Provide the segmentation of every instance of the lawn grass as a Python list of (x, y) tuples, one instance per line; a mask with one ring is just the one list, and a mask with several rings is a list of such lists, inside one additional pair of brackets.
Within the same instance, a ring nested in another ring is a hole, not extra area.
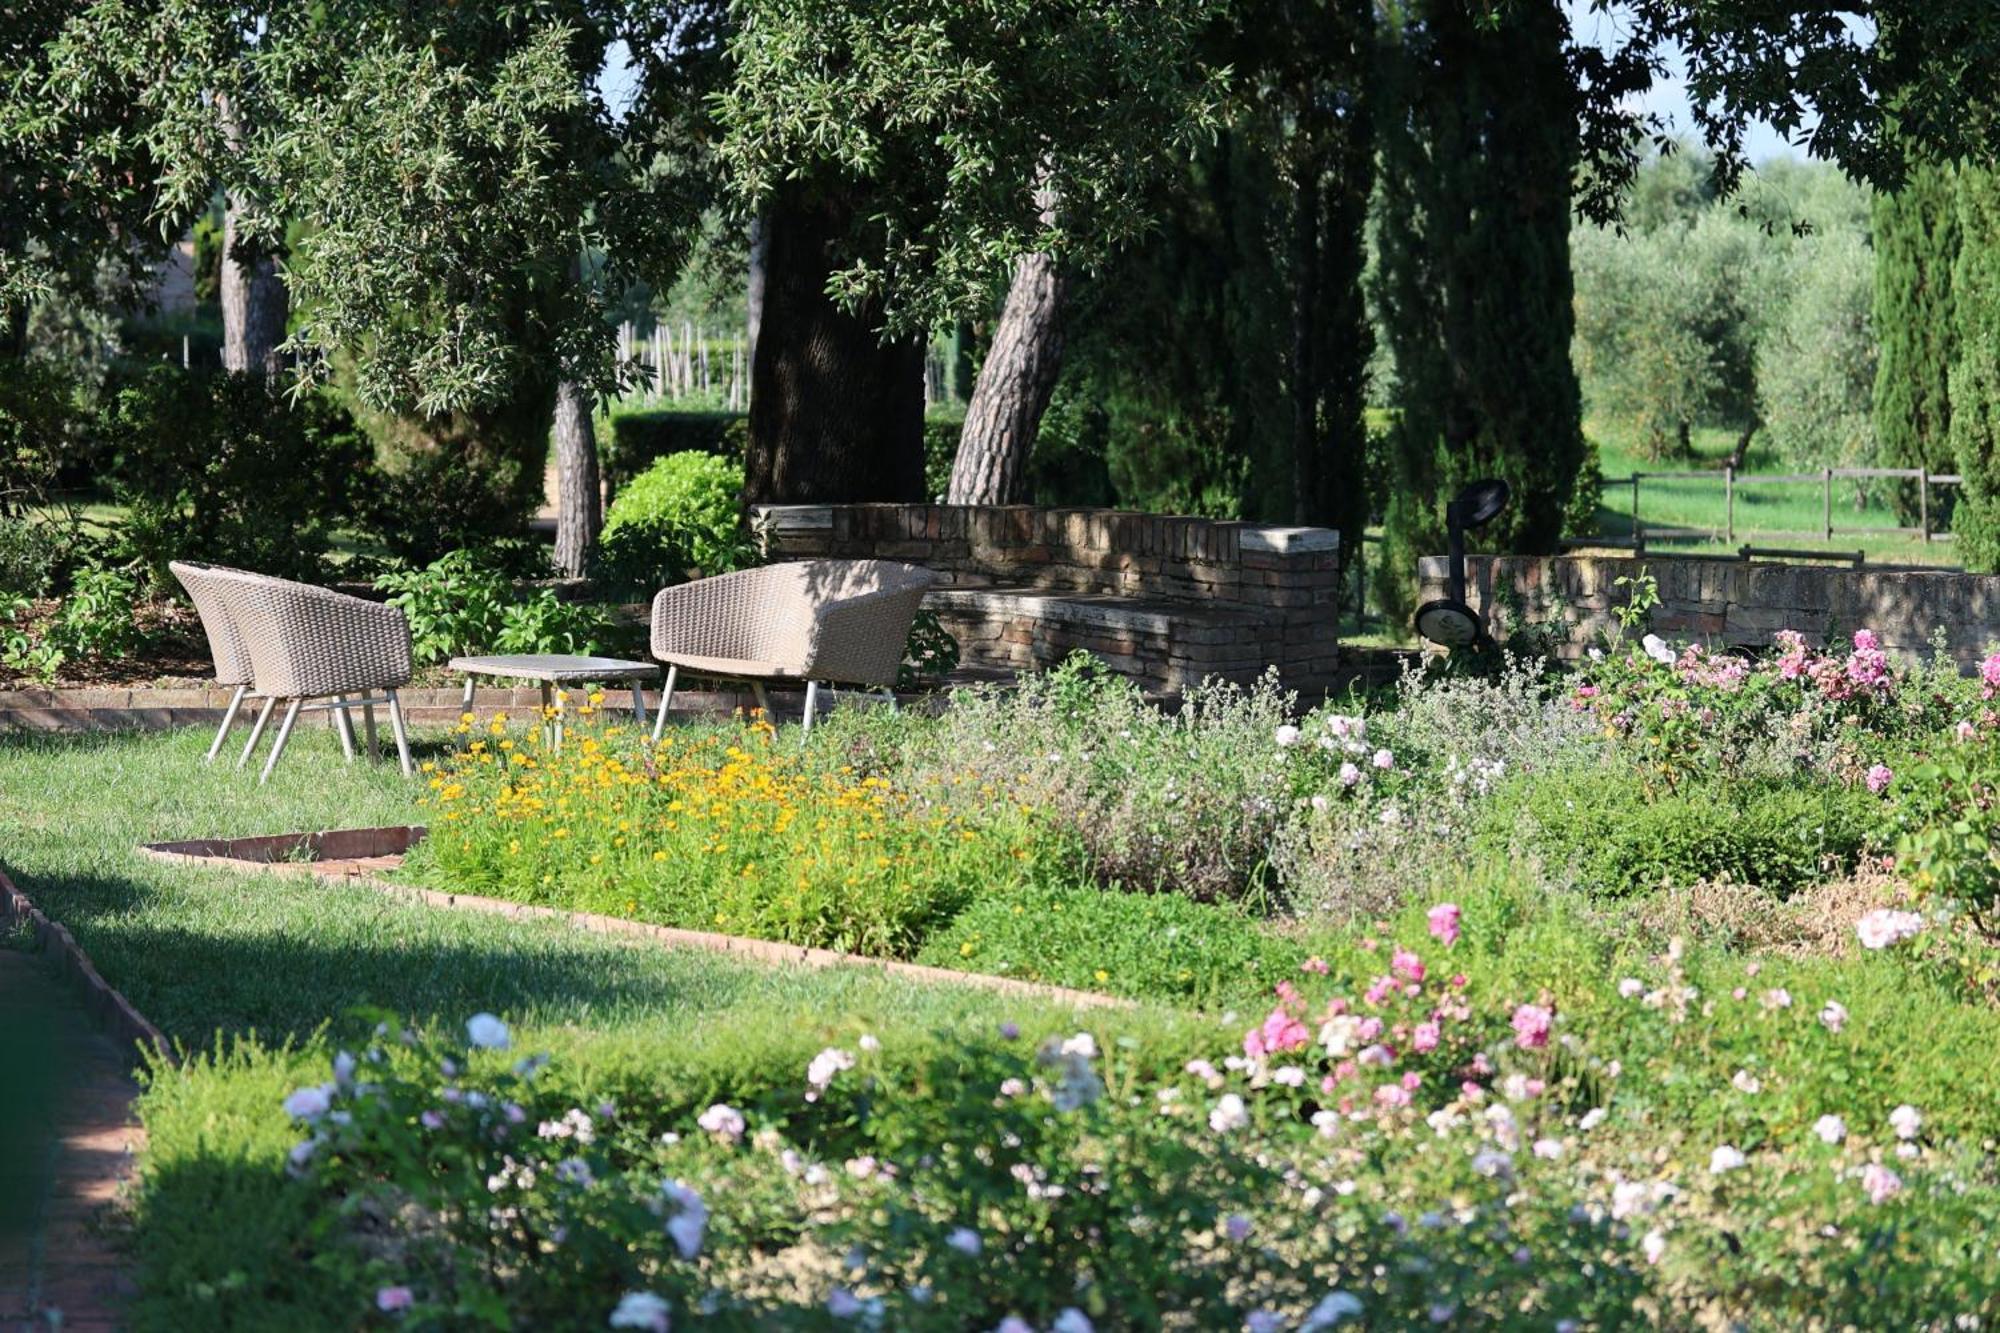
[[(1704, 528), (1715, 534), (1713, 540), (1670, 544), (1676, 552), (1733, 554), (1744, 544), (1837, 552), (1865, 551), (1869, 562), (1948, 565), (1956, 562), (1951, 542), (1925, 543), (1913, 536), (1890, 532), (1838, 533), (1833, 539), (1766, 536), (1778, 532), (1810, 533), (1819, 531), (1824, 520), (1822, 491), (1817, 484), (1737, 485), (1734, 506), (1735, 544), (1724, 540), (1727, 520), (1723, 479), (1719, 472), (1682, 478), (1661, 478), (1654, 474), (1721, 468), (1735, 445), (1735, 432), (1711, 427), (1692, 431), (1693, 458), (1650, 460), (1615, 430), (1592, 421), (1586, 429), (1600, 444), (1600, 465), (1607, 482), (1599, 510), (1602, 536), (1629, 541), (1633, 530), (1631, 486), (1619, 483), (1636, 472), (1646, 474), (1640, 487), (1639, 516), (1645, 527)], [(1873, 483), (1862, 508), (1856, 508), (1856, 482), (1835, 480), (1832, 519), (1837, 528), (1887, 529), (1903, 525), (1889, 502), (1888, 483)], [(1752, 448), (1738, 478), (1805, 472), (1759, 448)], [(1934, 487), (1932, 501), (1938, 505), (1943, 491)], [(1934, 530), (1946, 526), (1933, 514)]]

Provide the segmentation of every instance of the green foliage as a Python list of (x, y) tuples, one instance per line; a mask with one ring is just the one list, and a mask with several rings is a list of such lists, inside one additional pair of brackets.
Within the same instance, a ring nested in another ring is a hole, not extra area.
[(594, 653), (603, 630), (601, 613), (588, 605), (562, 602), (549, 587), (518, 598), (514, 580), (489, 552), (459, 549), (421, 569), (383, 574), (375, 580), (375, 588), (390, 595), (387, 603), (402, 609), (410, 624), (414, 660), (419, 665), (437, 664), (455, 656), (485, 653)]
[(614, 497), (634, 478), (666, 456), (696, 450), (740, 461), (747, 441), (747, 418), (741, 413), (614, 409), (608, 419), (608, 430), (599, 430), (601, 467), (608, 487)]
[(197, 302), (217, 302), (220, 298), (222, 254), (225, 230), (222, 217), (212, 212), (197, 219), (191, 230), (192, 245), (193, 293)]
[(269, 393), (260, 377), (221, 374), (194, 377), (175, 367), (154, 367), (114, 395), (102, 427), (118, 447), (112, 477), (115, 492), (129, 509), (119, 539), (156, 589), (173, 587), (166, 565), (173, 559), (203, 560), (306, 581), (320, 580), (335, 525), (348, 516), (353, 497), (364, 484), (366, 449), (349, 417), (316, 394), (292, 402)]
[(1384, 605), (1397, 612), (1407, 605), (1416, 560), (1443, 549), (1442, 507), (1466, 482), (1491, 475), (1510, 484), (1511, 503), (1477, 539), (1498, 550), (1544, 552), (1555, 549), (1584, 449), (1577, 378), (1570, 359), (1574, 315), (1569, 244), (1571, 183), (1578, 161), (1575, 87), (1563, 52), (1567, 28), (1557, 8), (1537, 5), (1488, 16), (1456, 0), (1426, 0), (1400, 8), (1383, 65), (1390, 101), (1413, 107), (1411, 116), (1381, 119), (1380, 260), (1373, 297), (1394, 358), (1399, 409), (1385, 522)]
[[(1002, 0), (946, 5), (855, 6), (819, 0), (772, 0), (743, 7), (729, 45), (734, 78), (713, 105), (721, 136), (716, 148), (733, 195), (753, 208), (767, 202), (784, 182), (803, 182), (811, 196), (853, 195), (864, 200), (868, 225), (833, 257), (834, 288), (849, 306), (880, 299), (893, 333), (907, 334), (988, 313), (994, 278), (1025, 251), (1049, 251), (1081, 266), (1142, 232), (1148, 216), (1144, 194), (1176, 152), (1214, 124), (1217, 76), (1195, 45), (1221, 6), (1206, 0), (1134, 8), (1101, 0), (1061, 6)], [(1059, 199), (1061, 226), (1044, 225), (1038, 191)]]
[(1262, 1003), (1273, 983), (1294, 973), (1306, 951), (1299, 943), (1269, 934), (1250, 916), (1230, 905), (1197, 903), (1179, 894), (1108, 893), (1094, 888), (1037, 889), (976, 901), (926, 944), (917, 962), (1091, 991), (1217, 1008)]
[(1663, 792), (1603, 771), (1583, 770), (1516, 784), (1512, 792), (1497, 798), (1483, 839), (1490, 855), (1522, 851), (1537, 858), (1547, 874), (1594, 895), (1623, 896), (1724, 877), (1784, 895), (1849, 870), (1882, 821), (1881, 801), (1864, 789), (1763, 780), (1696, 780)]
[(1905, 766), (1893, 784), (1895, 798), (1894, 819), (1899, 832), (1895, 848), (1898, 866), (1920, 893), (1934, 897), (1952, 909), (1970, 911), (1990, 935), (2000, 897), (2000, 845), (1996, 845), (1990, 813), (2000, 804), (2000, 756), (1992, 732), (1986, 729), (1949, 744), (1938, 744), (1914, 764)]
[[(1875, 196), (1872, 235), (1875, 263), (1873, 326), (1880, 347), (1872, 411), (1883, 466), (1949, 472), (1955, 467), (1950, 432), (1950, 375), (1956, 355), (1957, 324), (1951, 283), (1961, 247), (1956, 173), (1947, 168), (1929, 167), (1916, 170), (1902, 189)], [(1893, 491), (1903, 523), (1914, 523), (1918, 513), (1914, 489), (1901, 485)]]
[(956, 669), (960, 661), (960, 647), (957, 640), (943, 625), (934, 610), (920, 609), (913, 620), (903, 662), (899, 664), (897, 688), (907, 692), (938, 683)]
[(618, 585), (652, 590), (696, 577), (716, 575), (745, 567), (753, 561), (754, 551), (745, 532), (742, 513), (743, 465), (706, 452), (684, 450), (660, 458), (617, 493), (607, 515), (597, 555), (605, 577)]
[(1796, 465), (1861, 467), (1887, 465), (1879, 457), (1874, 411), (1878, 335), (1872, 321), (1876, 260), (1865, 236), (1854, 230), (1819, 237), (1811, 247), (1800, 246), (1789, 258), (1783, 288), (1790, 298), (1757, 349), (1756, 374), (1758, 401), (1769, 442), (1778, 455)]
[(144, 639), (134, 614), (139, 598), (139, 582), (126, 570), (93, 566), (79, 571), (68, 594), (62, 599), (55, 613), (33, 630), (26, 623), (29, 606), (25, 599), (14, 599), (8, 610), (9, 629), (0, 641), (0, 664), (52, 685), (64, 666), (84, 662), (109, 662), (129, 657), (139, 649)]
[(1950, 438), (1958, 472), (1962, 479), (1951, 525), (1958, 539), (1956, 550), (1968, 570), (2000, 571), (2000, 178), (1990, 171), (1966, 169), (1959, 174), (1959, 219), (1961, 243), (1952, 278), (1956, 355), (1949, 378)]

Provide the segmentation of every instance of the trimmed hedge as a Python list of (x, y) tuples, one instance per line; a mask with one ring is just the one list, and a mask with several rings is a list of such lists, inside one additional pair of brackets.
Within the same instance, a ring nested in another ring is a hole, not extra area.
[(742, 461), (747, 443), (747, 416), (741, 413), (661, 410), (613, 410), (601, 447), (602, 471), (613, 494), (661, 458), (683, 452), (698, 451)]

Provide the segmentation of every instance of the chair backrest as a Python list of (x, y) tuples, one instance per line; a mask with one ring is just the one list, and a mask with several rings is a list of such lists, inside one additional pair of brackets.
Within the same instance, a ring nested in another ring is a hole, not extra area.
[(220, 585), (227, 577), (245, 572), (194, 561), (172, 561), (168, 567), (186, 590), (199, 616), (210, 647), (217, 683), (226, 686), (249, 684), (253, 677), (253, 666), (248, 648), (223, 599)]
[(407, 685), (412, 673), (411, 643), (407, 621), (400, 609), (318, 587), (259, 575), (235, 574), (218, 582), (223, 600), (250, 653), (257, 692), (279, 698), (323, 696)]

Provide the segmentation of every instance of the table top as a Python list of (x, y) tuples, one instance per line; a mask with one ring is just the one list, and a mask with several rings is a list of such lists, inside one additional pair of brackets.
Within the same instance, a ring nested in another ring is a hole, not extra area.
[(520, 678), (554, 682), (647, 679), (659, 676), (660, 668), (654, 663), (578, 655), (554, 654), (517, 654), (509, 655), (458, 657), (449, 662), (448, 669), (468, 674)]

